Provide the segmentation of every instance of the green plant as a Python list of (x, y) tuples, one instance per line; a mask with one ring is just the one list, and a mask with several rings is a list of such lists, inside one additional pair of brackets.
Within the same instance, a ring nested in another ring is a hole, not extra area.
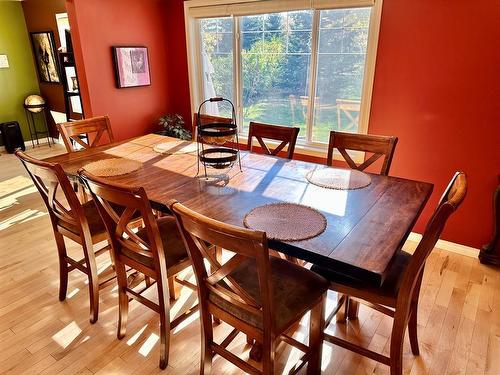
[(178, 114), (168, 114), (163, 116), (159, 120), (159, 124), (163, 129), (161, 134), (181, 139), (182, 140), (192, 140), (192, 133), (184, 127), (185, 122), (182, 116)]

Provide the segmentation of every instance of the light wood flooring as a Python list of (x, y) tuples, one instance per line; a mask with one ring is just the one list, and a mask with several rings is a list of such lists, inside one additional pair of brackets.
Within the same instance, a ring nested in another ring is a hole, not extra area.
[[(197, 313), (190, 321), (173, 331), (169, 367), (162, 372), (158, 367), (159, 350), (158, 321), (156, 314), (135, 302), (131, 303), (127, 336), (121, 341), (116, 339), (117, 299), (115, 287), (111, 285), (102, 291), (99, 321), (92, 326), (88, 320), (88, 294), (84, 275), (74, 272), (70, 276), (67, 301), (58, 302), (58, 269), (55, 245), (48, 217), (40, 197), (18, 161), (13, 155), (1, 154), (0, 159), (0, 374), (198, 374), (200, 335)], [(435, 248), (427, 264), (420, 300), (418, 320), (421, 355), (415, 358), (411, 353), (407, 339), (404, 360), (405, 372), (411, 374), (500, 374), (500, 272), (496, 269), (482, 265), (475, 259)], [(388, 354), (391, 319), (362, 306), (358, 320), (342, 324), (332, 324), (329, 328), (371, 348)], [(324, 347), (322, 368), (324, 374), (356, 374), (389, 373), (387, 367), (327, 343)], [(286, 371), (296, 362), (299, 353), (282, 345), (278, 366)], [(219, 357), (214, 360), (213, 374), (240, 374), (239, 370)], [(183, 290), (181, 297), (173, 306), (173, 315), (196, 299), (189, 290)], [(29, 153), (40, 158), (65, 151), (59, 144), (51, 149), (44, 145)], [(249, 348), (242, 336), (229, 349), (247, 357)], [(306, 342), (308, 322), (306, 318), (294, 336)], [(222, 324), (215, 329), (216, 339), (229, 330), (228, 326)], [(103, 269), (110, 262), (105, 255), (98, 262)], [(75, 244), (69, 244), (72, 253), (79, 251)], [(406, 247), (410, 252), (416, 244), (409, 242)]]

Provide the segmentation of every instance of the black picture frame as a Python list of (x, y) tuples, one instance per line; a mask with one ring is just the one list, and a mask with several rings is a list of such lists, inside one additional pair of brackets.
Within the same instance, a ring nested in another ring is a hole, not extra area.
[(33, 55), (36, 63), (39, 81), (43, 83), (48, 83), (61, 84), (61, 77), (59, 63), (57, 56), (54, 35), (53, 31), (49, 30), (50, 31), (44, 31), (30, 32), (30, 37), (33, 51)]
[(149, 60), (149, 52), (147, 46), (121, 46), (112, 46), (112, 52), (114, 68), (116, 87), (120, 89), (125, 88), (129, 88), (149, 86), (151, 85), (151, 74)]

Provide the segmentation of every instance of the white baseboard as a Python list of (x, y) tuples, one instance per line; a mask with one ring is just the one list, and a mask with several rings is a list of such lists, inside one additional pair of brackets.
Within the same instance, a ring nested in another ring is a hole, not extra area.
[[(34, 147), (32, 146), (32, 142), (33, 141), (29, 140), (24, 142), (25, 145), (27, 150), (31, 147)], [(45, 137), (41, 139), (40, 138), (38, 142), (40, 145), (45, 144), (48, 142), (46, 137)], [(59, 143), (59, 139), (50, 137), (51, 142), (54, 143)], [(5, 147), (4, 146), (0, 146), (0, 152), (4, 152), (5, 151)], [(35, 143), (35, 147), (37, 146), (37, 142), (35, 139), (33, 142)]]
[[(480, 250), (475, 248), (463, 245), (448, 241), (439, 239), (436, 245), (437, 248), (455, 253), (466, 256), (477, 258)], [(413, 232), (412, 231), (407, 239), (414, 242), (419, 242), (423, 236), (421, 234)]]

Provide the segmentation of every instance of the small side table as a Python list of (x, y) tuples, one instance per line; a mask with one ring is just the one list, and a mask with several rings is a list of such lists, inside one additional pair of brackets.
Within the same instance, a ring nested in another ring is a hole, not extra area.
[[(494, 192), (493, 201), (494, 227), (493, 237), (489, 244), (483, 246), (479, 254), (479, 259), (482, 264), (500, 265), (500, 184)], [(500, 182), (500, 175), (499, 180)]]
[[(42, 104), (30, 105), (25, 104), (24, 106), (30, 134), (33, 148), (35, 147), (35, 138), (37, 146), (39, 145), (39, 141), (40, 137), (46, 136), (49, 147), (51, 146), (50, 136), (45, 114), (46, 104)], [(39, 130), (36, 125), (35, 118), (34, 114), (41, 114), (45, 130)], [(33, 111), (33, 109), (37, 109), (37, 111)]]

